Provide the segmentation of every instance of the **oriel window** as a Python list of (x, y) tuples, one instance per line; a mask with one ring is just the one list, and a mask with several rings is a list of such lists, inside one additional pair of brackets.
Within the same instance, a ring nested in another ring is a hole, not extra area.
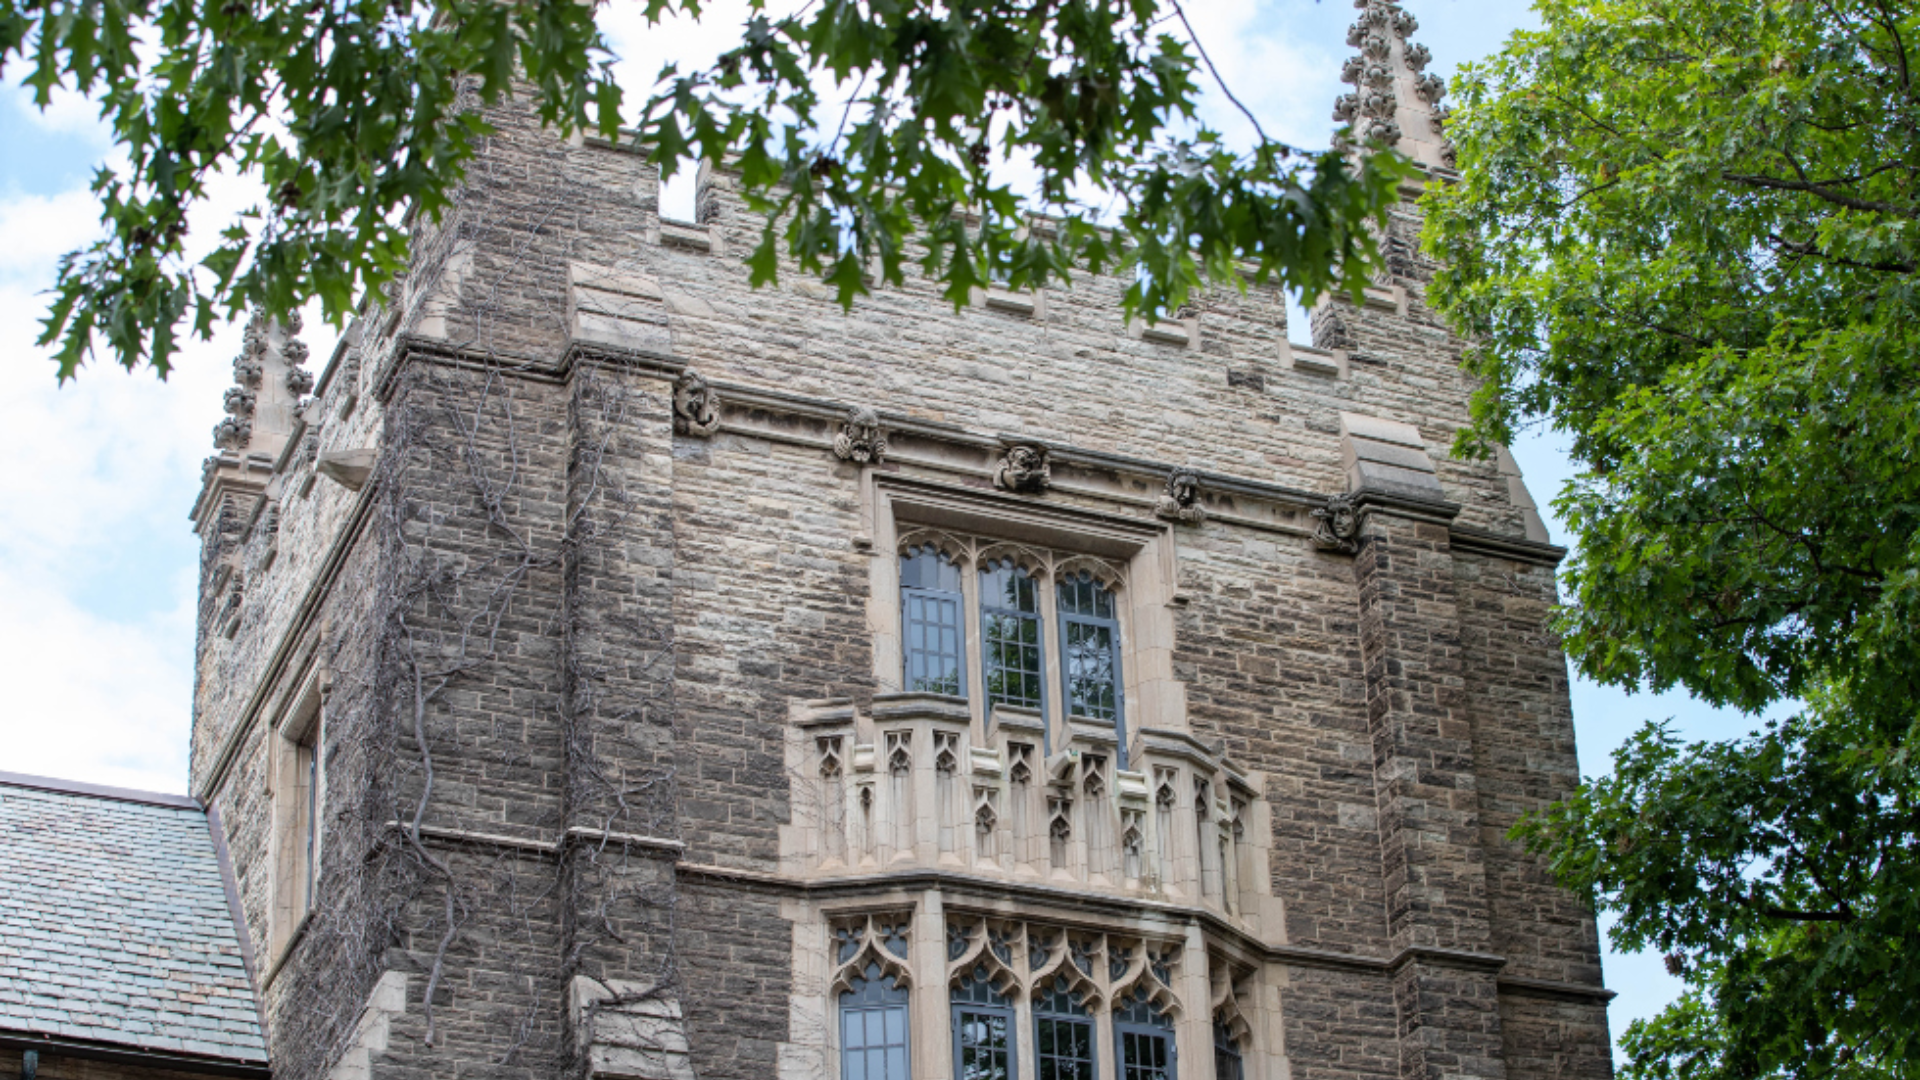
[(929, 545), (912, 549), (900, 560), (905, 690), (965, 696), (962, 644), (965, 636), (961, 570), (949, 557)]
[(1029, 573), (1009, 560), (1000, 559), (983, 566), (979, 577), (984, 674), (987, 705), (1002, 704), (1038, 710), (1043, 709), (1044, 655), (1038, 585)]

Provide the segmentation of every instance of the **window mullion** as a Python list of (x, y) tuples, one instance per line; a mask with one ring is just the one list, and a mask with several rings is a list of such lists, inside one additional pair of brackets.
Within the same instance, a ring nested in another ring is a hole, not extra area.
[(983, 632), (981, 624), (979, 568), (975, 560), (969, 559), (961, 564), (963, 651), (961, 692), (967, 699), (974, 730), (983, 732), (986, 716)]
[(1042, 752), (1050, 755), (1056, 724), (1064, 746), (1068, 734), (1065, 719), (1068, 699), (1065, 692), (1064, 641), (1064, 628), (1059, 615), (1056, 592), (1057, 585), (1051, 572), (1036, 577), (1036, 589), (1038, 593), (1043, 647), (1042, 710), (1046, 743)]

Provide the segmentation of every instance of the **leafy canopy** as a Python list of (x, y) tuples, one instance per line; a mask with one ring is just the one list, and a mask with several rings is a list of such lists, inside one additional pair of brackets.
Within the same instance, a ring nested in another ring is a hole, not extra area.
[(1484, 380), (1463, 450), (1541, 422), (1567, 433), (1582, 471), (1557, 503), (1577, 539), (1560, 626), (1574, 661), (1591, 678), (1628, 687), (1683, 688), (1712, 703), (1790, 716), (1740, 740), (1689, 745), (1654, 724), (1617, 752), (1615, 772), (1520, 829), (1564, 879), (1619, 916), (1615, 939), (1626, 948), (1656, 947), (1689, 983), (1689, 996), (1626, 1036), (1632, 1077), (1911, 1077), (1920, 1068), (1920, 777), (1913, 762), (1920, 708), (1920, 90), (1920, 9), (1890, 0), (1541, 0), (1544, 23), (1459, 79), (1452, 122), (1462, 181), (1429, 195), (1428, 247), (1448, 260), (1431, 298), (1475, 344), (1466, 363)]
[[(792, 16), (774, 17), (756, 0), (739, 44), (704, 71), (665, 70), (633, 133), (619, 132), (626, 99), (591, 5), (565, 0), (0, 0), (0, 66), (11, 64), (44, 105), (58, 86), (96, 97), (128, 162), (95, 179), (106, 235), (63, 260), (41, 343), (54, 346), (64, 380), (101, 345), (120, 364), (167, 373), (184, 327), (200, 334), (249, 306), (282, 315), (314, 295), (334, 321), (405, 266), (408, 213), (440, 214), (488, 128), (475, 107), (530, 93), (543, 122), (562, 133), (590, 130), (628, 140), (669, 175), (689, 157), (729, 166), (768, 223), (749, 261), (756, 284), (772, 283), (784, 259), (836, 286), (843, 305), (866, 292), (868, 271), (897, 286), (911, 259), (959, 305), (989, 277), (1023, 289), (1136, 260), (1144, 271), (1125, 299), (1129, 315), (1157, 316), (1179, 306), (1200, 282), (1276, 281), (1314, 296), (1337, 287), (1358, 290), (1379, 261), (1369, 226), (1382, 223), (1408, 165), (1396, 155), (1305, 154), (1261, 136), (1247, 153), (1234, 153), (1211, 130), (1174, 142), (1194, 121), (1201, 59), (1173, 34), (1185, 13), (1152, 0), (814, 0)], [(263, 180), (268, 199), (226, 225), (210, 255), (190, 257), (184, 233), (213, 173), (238, 170)], [(1037, 189), (1023, 196), (992, 173), (997, 157), (1032, 162)], [(701, 13), (701, 0), (640, 0), (648, 22)], [(1098, 191), (1119, 201), (1111, 232), (1078, 192)]]

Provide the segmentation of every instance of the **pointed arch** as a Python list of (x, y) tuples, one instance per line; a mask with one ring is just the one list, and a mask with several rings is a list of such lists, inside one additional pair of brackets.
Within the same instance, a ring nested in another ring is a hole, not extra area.
[(980, 545), (975, 556), (976, 563), (983, 569), (993, 567), (996, 563), (1005, 562), (1024, 570), (1037, 580), (1043, 580), (1050, 574), (1052, 561), (1045, 552), (1022, 544), (1006, 541), (997, 541)]
[(1123, 1003), (1144, 993), (1145, 999), (1174, 1023), (1178, 1023), (1185, 1012), (1179, 998), (1172, 988), (1181, 959), (1179, 946), (1173, 944), (1134, 939), (1122, 946), (1126, 951), (1126, 968), (1111, 981), (1111, 999), (1116, 1010)]
[(1073, 555), (1058, 560), (1053, 567), (1054, 577), (1060, 581), (1066, 581), (1084, 574), (1111, 591), (1122, 591), (1126, 584), (1125, 569), (1105, 559), (1089, 555)]
[(830, 994), (857, 993), (860, 987), (855, 984), (870, 981), (869, 969), (876, 965), (884, 977), (903, 989), (913, 987), (913, 974), (908, 964), (911, 917), (907, 912), (864, 915), (831, 923), (831, 947), (835, 974), (830, 986)]
[[(950, 987), (983, 972), (995, 991), (1011, 1000), (1026, 991), (1027, 981), (1017, 961), (1026, 953), (1025, 926), (1019, 922), (1009, 923), (983, 918), (949, 918), (949, 939), (947, 981)], [(955, 948), (955, 930), (964, 934), (962, 948)]]
[(901, 534), (897, 544), (897, 555), (908, 556), (918, 550), (930, 548), (945, 556), (957, 566), (964, 567), (972, 565), (974, 544), (969, 540), (941, 530), (928, 528), (916, 528)]

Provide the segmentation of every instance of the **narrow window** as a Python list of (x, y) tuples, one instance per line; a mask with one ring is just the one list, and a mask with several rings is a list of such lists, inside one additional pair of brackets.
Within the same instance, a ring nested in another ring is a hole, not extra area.
[(1120, 634), (1114, 594), (1085, 570), (1062, 578), (1057, 587), (1067, 715), (1112, 722), (1119, 738), (1119, 767), (1126, 768), (1126, 748), (1119, 658)]
[(987, 705), (1002, 704), (1038, 710), (1042, 708), (1043, 690), (1042, 638), (1038, 588), (1033, 578), (1023, 569), (1006, 560), (998, 560), (980, 570), (981, 621)]
[(1114, 1024), (1120, 1069), (1118, 1080), (1177, 1080), (1172, 1021), (1152, 1001), (1144, 988), (1136, 988), (1114, 1013)]
[(1241, 1050), (1228, 1024), (1216, 1016), (1213, 1028), (1213, 1044), (1216, 1080), (1245, 1080), (1244, 1062)]
[(903, 617), (904, 686), (905, 690), (965, 696), (961, 643), (964, 636), (961, 572), (951, 559), (931, 546), (920, 546), (904, 555), (900, 563)]
[(953, 1044), (955, 1049), (955, 1076), (961, 1080), (1012, 1080), (1016, 1074), (1013, 1029), (1014, 1016), (1010, 1002), (995, 989), (985, 965), (978, 965), (971, 972), (964, 974), (952, 989)]
[(869, 962), (861, 975), (853, 980), (851, 989), (840, 994), (842, 1080), (910, 1080), (907, 1022), (908, 991), (893, 978), (885, 974), (877, 962)]
[(319, 807), (318, 803), (320, 786), (318, 740), (319, 724), (314, 722), (296, 748), (296, 771), (304, 789), (298, 825), (300, 837), (299, 850), (299, 880), (301, 884), (301, 916), (314, 907), (317, 872)]
[(1095, 1074), (1093, 1022), (1081, 995), (1073, 993), (1066, 976), (1056, 976), (1052, 985), (1034, 998), (1035, 1051), (1038, 1068), (1038, 1080), (1094, 1080)]
[(323, 843), (321, 828), (324, 803), (325, 765), (322, 752), (324, 724), (318, 691), (309, 690), (274, 735), (269, 760), (273, 825), (270, 860), (272, 906), (269, 917), (269, 945), (275, 958), (291, 943), (302, 921), (315, 906)]

